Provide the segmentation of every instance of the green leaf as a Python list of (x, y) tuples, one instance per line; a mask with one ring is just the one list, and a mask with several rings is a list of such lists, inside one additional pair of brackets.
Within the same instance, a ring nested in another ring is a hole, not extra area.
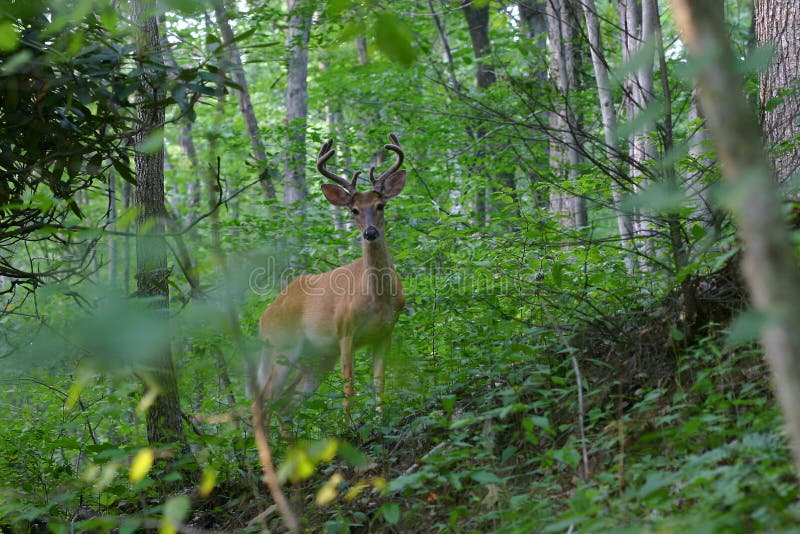
[(769, 322), (769, 317), (763, 313), (753, 310), (748, 310), (739, 314), (728, 329), (727, 344), (733, 347), (757, 341)]
[(686, 199), (684, 192), (675, 186), (666, 182), (653, 183), (654, 184), (635, 195), (627, 197), (622, 203), (623, 209), (630, 210), (639, 207), (644, 207), (657, 212), (668, 212), (673, 211), (682, 207)]
[(361, 467), (366, 466), (368, 462), (366, 456), (360, 451), (348, 443), (343, 441), (338, 443), (338, 455), (347, 462), (355, 467)]
[(388, 524), (393, 525), (397, 524), (400, 516), (400, 512), (399, 505), (395, 503), (386, 503), (379, 508), (384, 519)]
[(159, 129), (149, 135), (138, 145), (137, 149), (143, 153), (148, 154), (152, 154), (158, 152), (163, 147), (164, 139), (164, 135), (163, 130)]
[(390, 60), (401, 64), (407, 66), (411, 65), (416, 59), (416, 52), (412, 44), (412, 37), (410, 32), (404, 24), (392, 13), (387, 11), (383, 11), (377, 16), (375, 24), (375, 41), (379, 48)]
[(503, 481), (495, 474), (491, 472), (481, 470), (483, 471), (477, 471), (470, 474), (470, 478), (476, 482), (483, 484), (502, 484)]
[(185, 520), (190, 510), (190, 498), (186, 495), (180, 495), (175, 497), (170, 498), (164, 505), (162, 529), (166, 527), (167, 529), (171, 528), (177, 530), (178, 526)]
[(8, 52), (16, 49), (19, 42), (19, 36), (11, 21), (0, 22), (0, 52)]

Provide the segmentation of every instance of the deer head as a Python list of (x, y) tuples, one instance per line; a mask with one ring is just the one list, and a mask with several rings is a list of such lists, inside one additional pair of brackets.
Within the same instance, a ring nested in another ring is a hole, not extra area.
[(317, 168), (322, 175), (332, 180), (336, 184), (323, 184), (321, 187), (326, 198), (332, 205), (349, 208), (363, 237), (368, 242), (376, 241), (384, 235), (384, 211), (387, 201), (397, 196), (405, 186), (406, 170), (399, 170), (404, 158), (404, 154), (395, 135), (389, 134), (391, 143), (384, 145), (385, 149), (394, 152), (397, 157), (393, 165), (375, 179), (375, 166), (371, 167), (369, 174), (372, 190), (368, 192), (358, 192), (357, 185), (360, 172), (355, 172), (350, 180), (329, 171), (326, 166), (327, 162), (336, 152), (332, 149), (333, 139), (329, 139), (322, 147), (317, 158)]

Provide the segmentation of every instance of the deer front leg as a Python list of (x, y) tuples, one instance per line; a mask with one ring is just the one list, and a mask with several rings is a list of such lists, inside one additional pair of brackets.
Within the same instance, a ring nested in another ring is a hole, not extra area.
[(341, 371), (344, 384), (344, 395), (343, 406), (346, 415), (349, 415), (349, 400), (352, 396), (354, 391), (353, 374), (354, 359), (353, 344), (352, 336), (345, 336), (340, 339), (340, 355)]
[(382, 412), (382, 398), (384, 390), (385, 378), (385, 356), (389, 353), (391, 345), (391, 339), (390, 337), (385, 341), (375, 345), (373, 349), (373, 383), (375, 390), (375, 396), (378, 412)]

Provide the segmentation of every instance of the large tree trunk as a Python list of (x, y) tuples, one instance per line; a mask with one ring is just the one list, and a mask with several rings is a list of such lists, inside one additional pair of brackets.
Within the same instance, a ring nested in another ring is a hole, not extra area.
[(688, 49), (702, 67), (699, 72), (699, 94), (717, 150), (724, 177), (736, 191), (730, 195), (737, 199), (732, 205), (744, 247), (743, 265), (753, 304), (767, 318), (761, 334), (790, 436), (791, 446), (796, 466), (800, 469), (800, 331), (797, 327), (797, 319), (800, 315), (800, 275), (790, 234), (782, 217), (781, 198), (761, 142), (760, 132), (745, 97), (742, 79), (732, 71), (735, 61), (724, 22), (719, 13), (717, 0), (671, 0), (676, 20)]
[(774, 50), (774, 55), (769, 67), (760, 74), (760, 90), (761, 116), (764, 136), (771, 150), (774, 166), (778, 180), (783, 183), (794, 173), (800, 171), (800, 150), (797, 145), (800, 134), (800, 44), (800, 3), (796, 0), (756, 0), (755, 5), (755, 33), (758, 44), (771, 46)]
[(301, 0), (289, 0), (289, 26), (287, 40), (288, 67), (287, 72), (286, 111), (286, 120), (288, 148), (288, 155), (285, 166), (284, 204), (290, 205), (307, 196), (305, 180), (306, 148), (306, 130), (308, 110), (307, 76), (308, 68), (308, 46), (311, 24), (311, 14), (307, 5)]
[(234, 34), (230, 25), (223, 0), (217, 0), (214, 5), (215, 17), (222, 36), (222, 42), (226, 49), (230, 65), (229, 69), (239, 89), (235, 90), (239, 97), (240, 110), (244, 119), (250, 140), (254, 158), (258, 166), (260, 180), (266, 199), (274, 199), (276, 195), (274, 185), (272, 181), (270, 165), (267, 159), (249, 92), (244, 68), (240, 52), (234, 40)]
[[(167, 264), (167, 244), (164, 236), (165, 224), (164, 155), (163, 137), (156, 151), (143, 152), (139, 148), (144, 140), (152, 140), (154, 135), (163, 136), (165, 90), (157, 81), (158, 71), (147, 63), (151, 61), (157, 64), (162, 63), (160, 40), (154, 0), (131, 0), (131, 15), (135, 30), (139, 61), (143, 74), (138, 106), (139, 130), (136, 136), (135, 164), (137, 185), (135, 193), (135, 202), (139, 211), (137, 219), (137, 290), (139, 296), (151, 299), (154, 314), (163, 315), (163, 320), (167, 320), (169, 303), (169, 270)], [(165, 343), (147, 369), (142, 371), (147, 387), (156, 389), (159, 393), (147, 412), (147, 427), (148, 441), (153, 444), (176, 443), (186, 446), (183, 429), (176, 376), (169, 344)]]

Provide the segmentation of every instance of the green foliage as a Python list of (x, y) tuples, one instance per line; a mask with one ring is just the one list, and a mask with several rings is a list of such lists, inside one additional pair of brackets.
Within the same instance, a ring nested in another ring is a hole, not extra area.
[[(141, 86), (123, 13), (105, 3), (15, 2), (1, 12), (0, 33), (3, 138), (0, 218), (33, 218), (0, 224), (1, 266), (39, 273), (52, 266), (58, 277), (0, 279), (2, 292), (27, 283), (34, 290), (1, 303), (0, 350), (4, 365), (0, 402), (0, 527), (27, 531), (38, 520), (54, 531), (177, 530), (186, 523), (238, 531), (271, 504), (261, 483), (244, 385), (245, 358), (259, 352), (258, 317), (285, 282), (302, 272), (323, 272), (360, 256), (353, 229), (321, 197), (313, 159), (324, 138), (337, 137), (336, 172), (366, 171), (389, 131), (397, 133), (407, 156), (408, 187), (385, 208), (390, 248), (409, 301), (394, 332), (382, 412), (373, 400), (370, 357), (358, 353), (352, 419), (343, 423), (341, 381), (335, 372), (289, 417), (273, 416), (272, 442), (281, 480), (311, 530), (502, 532), (777, 531), (797, 524), (797, 488), (764, 364), (749, 344), (765, 319), (743, 314), (724, 340), (718, 325), (688, 324), (678, 292), (728, 265), (738, 248), (723, 218), (709, 225), (696, 214), (697, 192), (715, 184), (718, 174), (706, 152), (689, 151), (688, 138), (700, 125), (676, 111), (666, 147), (663, 87), (646, 110), (620, 124), (618, 138), (652, 130), (663, 156), (638, 168), (650, 184), (638, 184), (608, 161), (589, 64), (580, 65), (580, 84), (568, 103), (582, 118), (585, 159), (575, 169), (550, 167), (548, 114), (558, 108), (552, 84), (540, 82), (548, 52), (528, 37), (515, 12), (490, 5), (492, 53), (497, 82), (483, 91), (473, 86), (477, 63), (459, 6), (433, 2), (451, 42), (454, 88), (435, 28), (423, 4), (328, 1), (314, 20), (309, 55), (309, 119), (306, 145), (308, 198), (292, 208), (281, 205), (281, 167), (298, 143), (289, 143), (283, 115), (285, 5), (269, 1), (239, 2), (232, 18), (267, 159), (254, 158), (222, 40), (200, 15), (210, 4), (173, 0), (159, 4), (174, 61), (151, 56), (169, 104), (165, 130), (167, 201), (176, 225), (168, 239), (171, 306), (162, 316), (132, 294), (134, 210), (121, 206), (125, 183), (135, 182), (130, 162), (136, 89)], [(153, 394), (141, 379), (166, 343), (175, 357), (189, 451), (147, 444), (145, 409)], [(652, 48), (621, 65), (614, 2), (598, 1), (608, 59), (619, 80), (643, 67)], [(579, 194), (587, 200), (590, 225), (567, 229), (550, 207), (555, 193)], [(646, 214), (655, 237), (634, 244), (619, 242), (618, 209)], [(673, 109), (687, 109), (692, 85), (677, 77), (682, 51), (671, 47), (666, 57)], [(210, 224), (205, 180), (218, 161), (219, 235)], [(667, 235), (674, 221), (686, 259), (679, 263)], [(737, 10), (732, 31), (743, 40), (750, 22)], [(243, 339), (230, 327), (226, 303), (236, 306)], [(271, 178), (279, 199), (265, 199), (258, 181)], [(116, 179), (117, 218), (108, 212), (112, 174)], [(765, 60), (759, 51), (742, 68), (755, 73)], [(367, 62), (359, 61), (354, 39), (367, 39)], [(194, 264), (179, 265), (179, 234)], [(193, 136), (197, 162), (184, 152), (188, 133)], [(213, 245), (217, 236), (228, 263), (224, 271)], [(473, 207), (478, 196), (490, 206), (482, 219)], [(631, 275), (627, 263), (635, 252), (643, 267)], [(663, 20), (666, 43), (676, 37), (670, 21)], [(295, 439), (278, 438), (277, 419)], [(200, 285), (188, 284), (187, 266)], [(612, 192), (629, 198), (618, 206)]]

